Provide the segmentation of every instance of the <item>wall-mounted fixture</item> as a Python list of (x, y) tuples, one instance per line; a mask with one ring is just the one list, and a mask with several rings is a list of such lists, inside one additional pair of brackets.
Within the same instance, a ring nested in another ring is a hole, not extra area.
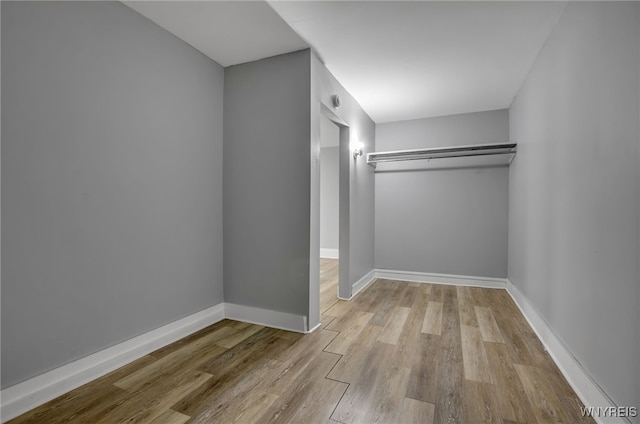
[(364, 155), (363, 154), (363, 149), (364, 147), (363, 143), (358, 143), (353, 149), (353, 158), (356, 159), (360, 156)]
[(501, 158), (499, 162), (494, 162), (494, 165), (509, 165), (517, 151), (517, 144), (506, 142), (505, 143), (483, 144), (460, 146), (432, 148), (374, 152), (367, 154), (367, 163), (375, 167), (379, 163), (400, 161), (423, 160), (466, 157), (489, 156), (497, 156)]
[(333, 96), (332, 97), (332, 101), (333, 105), (335, 108), (339, 108), (341, 105), (341, 98), (337, 94)]

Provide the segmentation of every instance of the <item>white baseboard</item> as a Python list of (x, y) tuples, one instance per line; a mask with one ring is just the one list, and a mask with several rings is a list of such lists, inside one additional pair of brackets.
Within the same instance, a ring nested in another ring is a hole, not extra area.
[(444, 274), (440, 274), (417, 272), (382, 269), (373, 269), (359, 280), (353, 284), (351, 297), (349, 299), (338, 297), (343, 300), (350, 300), (357, 294), (365, 288), (376, 279), (387, 279), (412, 282), (469, 286), (491, 288), (506, 288), (506, 279), (501, 278), (497, 278)]
[(225, 317), (229, 319), (280, 329), (301, 333), (306, 333), (310, 331), (307, 327), (307, 317), (305, 316), (282, 312), (247, 306), (230, 303), (224, 303)]
[[(536, 309), (508, 278), (505, 283), (507, 291), (531, 326), (566, 379), (586, 407), (617, 407), (595, 382)], [(594, 420), (599, 423), (628, 423), (626, 419), (613, 417), (594, 417)]]
[(305, 334), (309, 334), (313, 332), (319, 328), (321, 328), (322, 324), (323, 323), (318, 323), (317, 325), (310, 329), (306, 331), (305, 330)]
[(333, 259), (339, 259), (339, 251), (338, 249), (320, 248), (320, 258)]
[[(212, 307), (55, 369), (0, 391), (2, 423), (9, 420), (63, 394), (156, 350), (225, 318), (303, 333), (309, 333), (315, 329), (308, 329), (305, 316), (228, 303), (222, 303)], [(377, 278), (391, 279), (415, 282), (498, 288), (506, 288), (573, 389), (587, 407), (615, 407), (615, 405), (593, 380), (524, 295), (507, 279), (423, 273), (389, 270), (373, 269), (353, 285), (352, 298)], [(628, 423), (620, 418), (611, 418), (593, 417), (599, 423)]]
[(356, 282), (352, 286), (352, 293), (350, 298), (344, 298), (339, 295), (339, 291), (338, 289), (337, 297), (342, 300), (350, 300), (366, 287), (372, 282), (376, 279), (375, 270), (371, 270)]
[(224, 304), (219, 304), (209, 308), (95, 353), (2, 390), (0, 395), (1, 399), (1, 421), (5, 422), (84, 384), (108, 373), (153, 351), (176, 341), (203, 328), (220, 321), (225, 317)]
[(32, 409), (156, 350), (226, 318), (302, 333), (308, 333), (316, 329), (307, 329), (307, 318), (304, 316), (228, 303), (221, 303), (214, 306), (90, 355), (68, 364), (57, 368), (0, 391), (0, 418), (3, 423)]
[(355, 283), (353, 284), (352, 289), (352, 297), (356, 295), (361, 291), (363, 290), (371, 283), (376, 279), (375, 270), (372, 270)]
[(445, 274), (439, 274), (418, 272), (381, 269), (374, 269), (375, 278), (388, 279), (422, 283), (429, 283), (468, 286), (490, 288), (506, 288), (506, 279), (502, 278), (496, 278), (472, 276)]

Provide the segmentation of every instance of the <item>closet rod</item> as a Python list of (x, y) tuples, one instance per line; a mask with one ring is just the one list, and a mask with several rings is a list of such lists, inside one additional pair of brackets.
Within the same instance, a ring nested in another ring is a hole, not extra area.
[(435, 148), (415, 149), (390, 151), (367, 153), (367, 163), (372, 164), (380, 162), (402, 161), (409, 160), (432, 159), (462, 157), (509, 154), (516, 154), (516, 143), (498, 143), (494, 144), (488, 144)]

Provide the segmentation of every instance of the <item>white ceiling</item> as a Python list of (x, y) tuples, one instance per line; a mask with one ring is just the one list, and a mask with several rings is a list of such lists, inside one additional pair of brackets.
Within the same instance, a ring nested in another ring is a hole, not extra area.
[(123, 1), (123, 3), (188, 43), (224, 67), (307, 48), (308, 46), (274, 11), (265, 1)]
[(246, 62), (311, 46), (338, 80), (352, 94), (375, 122), (384, 122), (506, 108), (511, 102), (565, 6), (565, 2), (521, 1), (471, 2), (449, 1), (291, 1), (250, 2), (224, 1), (162, 1), (158, 2), (128, 1), (127, 5), (170, 31), (224, 66)]

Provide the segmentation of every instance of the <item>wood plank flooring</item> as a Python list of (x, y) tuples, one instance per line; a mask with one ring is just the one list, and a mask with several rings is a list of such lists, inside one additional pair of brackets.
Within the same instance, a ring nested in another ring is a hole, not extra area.
[(349, 302), (336, 299), (338, 268), (336, 260), (321, 260), (321, 296), (322, 328), (306, 335), (225, 320), (161, 349), (10, 421), (14, 423), (273, 423), (539, 423), (558, 422), (567, 423), (594, 422), (580, 415), (581, 402), (564, 379), (505, 290), (411, 283), (379, 279)]

